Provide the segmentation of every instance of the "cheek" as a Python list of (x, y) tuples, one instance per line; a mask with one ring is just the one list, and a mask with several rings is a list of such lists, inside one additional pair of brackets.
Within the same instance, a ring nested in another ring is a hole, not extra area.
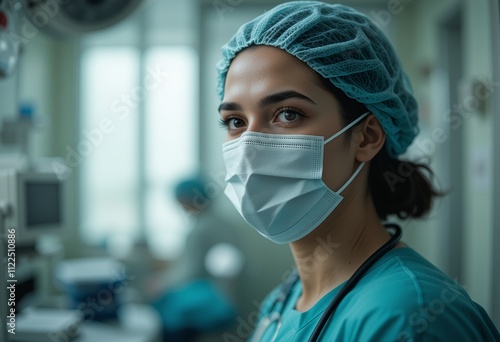
[(336, 191), (340, 189), (352, 174), (352, 166), (354, 161), (354, 157), (351, 154), (347, 144), (345, 142), (341, 136), (336, 139), (325, 146), (324, 151), (323, 174), (323, 181), (331, 190)]

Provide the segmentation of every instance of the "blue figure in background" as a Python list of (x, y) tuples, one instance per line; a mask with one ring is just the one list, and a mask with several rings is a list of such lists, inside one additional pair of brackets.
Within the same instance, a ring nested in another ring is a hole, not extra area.
[(203, 332), (210, 332), (228, 328), (236, 321), (237, 311), (231, 299), (231, 293), (234, 289), (234, 285), (243, 265), (243, 258), (238, 245), (238, 237), (231, 224), (217, 214), (212, 205), (213, 198), (209, 195), (207, 181), (200, 175), (181, 180), (175, 187), (174, 194), (176, 199), (188, 216), (191, 229), (187, 237), (185, 247), (181, 256), (163, 275), (162, 287), (163, 293), (153, 301), (153, 306), (160, 313), (164, 330), (164, 341), (174, 342), (179, 341), (192, 341)]

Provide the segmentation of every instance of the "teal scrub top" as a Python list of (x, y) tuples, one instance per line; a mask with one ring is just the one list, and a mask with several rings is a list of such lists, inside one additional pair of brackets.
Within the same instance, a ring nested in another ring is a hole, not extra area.
[[(342, 301), (324, 328), (319, 341), (451, 341), (500, 341), (500, 334), (483, 308), (471, 299), (462, 286), (433, 265), (413, 249), (405, 247), (393, 249), (380, 258)], [(282, 316), (282, 325), (275, 341), (283, 342), (288, 341), (304, 342), (308, 340), (325, 309), (345, 283), (340, 285), (327, 294), (306, 312), (295, 311), (295, 305), (302, 292), (302, 284), (298, 280), (285, 304)], [(278, 287), (263, 301), (260, 312), (262, 317), (268, 316), (273, 302), (279, 292)], [(277, 324), (271, 324), (260, 342), (271, 341)]]

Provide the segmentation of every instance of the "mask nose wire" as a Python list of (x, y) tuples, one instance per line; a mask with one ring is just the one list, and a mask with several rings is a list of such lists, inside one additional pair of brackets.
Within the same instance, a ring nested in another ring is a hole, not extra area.
[(363, 114), (355, 120), (348, 125), (346, 126), (342, 129), (326, 140), (324, 141), (324, 145), (325, 145), (343, 133), (352, 127), (368, 115), (371, 113), (369, 111)]

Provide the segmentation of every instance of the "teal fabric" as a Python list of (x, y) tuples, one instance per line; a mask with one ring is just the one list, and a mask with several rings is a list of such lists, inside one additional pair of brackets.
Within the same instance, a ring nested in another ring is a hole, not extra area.
[(206, 184), (204, 179), (201, 175), (197, 175), (189, 178), (186, 178), (178, 182), (175, 187), (174, 192), (177, 199), (183, 201), (188, 201), (194, 203), (197, 201), (208, 201), (208, 195), (206, 191)]
[(161, 318), (163, 325), (167, 330), (174, 331), (185, 329), (193, 329), (199, 331), (208, 331), (230, 326), (236, 318), (237, 315), (236, 310), (227, 297), (212, 281), (204, 279), (199, 279), (168, 291), (150, 304), (157, 310)]
[(251, 45), (264, 45), (277, 47), (286, 51), (305, 63), (322, 76), (330, 81), (347, 95), (361, 103), (378, 118), (387, 135), (386, 147), (391, 156), (395, 157), (405, 152), (419, 131), (417, 123), (417, 103), (412, 93), (411, 85), (391, 44), (380, 29), (366, 16), (349, 7), (337, 4), (333, 5), (315, 1), (294, 1), (279, 5), (242, 26), (227, 44), (222, 47), (222, 59), (218, 65), (218, 82), (217, 89), (219, 97), (223, 98), (226, 75), (232, 59), (242, 50)]
[[(343, 300), (323, 331), (319, 341), (402, 341), (500, 341), (500, 335), (483, 308), (473, 301), (459, 284), (439, 270), (411, 248), (398, 248), (390, 251), (380, 259), (350, 293)], [(295, 286), (289, 299), (286, 304), (282, 319), (283, 323), (276, 341), (283, 342), (303, 342), (307, 341), (325, 309), (343, 285), (334, 289), (326, 295), (308, 311), (302, 313), (293, 309), (302, 291), (300, 280)], [(262, 304), (261, 310), (262, 316), (267, 316), (272, 302), (278, 293), (275, 289)], [(275, 325), (271, 325), (261, 342), (271, 341), (271, 337), (274, 332)]]

